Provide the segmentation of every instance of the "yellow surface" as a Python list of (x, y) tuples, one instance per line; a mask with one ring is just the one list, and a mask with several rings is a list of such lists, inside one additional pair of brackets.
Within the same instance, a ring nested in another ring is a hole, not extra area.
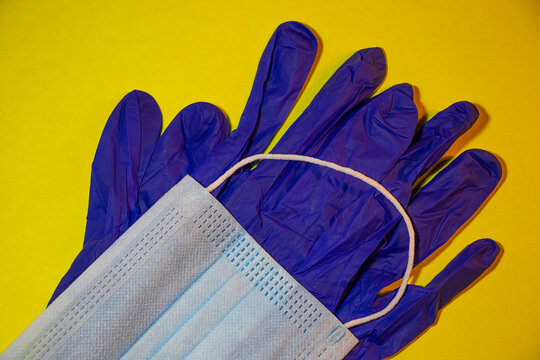
[(289, 20), (301, 21), (315, 30), (322, 40), (320, 60), (288, 123), (298, 116), (332, 72), (357, 49), (374, 46), (384, 47), (390, 71), (382, 88), (407, 81), (418, 87), (423, 110), (430, 116), (455, 101), (466, 99), (479, 105), (482, 115), (470, 134), (450, 150), (451, 156), (467, 148), (485, 148), (504, 160), (505, 180), (495, 195), (470, 224), (416, 276), (415, 282), (425, 284), (470, 241), (489, 236), (503, 245), (504, 253), (496, 268), (442, 311), (437, 323), (395, 358), (405, 359), (540, 359), (539, 260), (538, 202), (539, 128), (540, 1), (523, 1), (248, 1), (242, 2), (208, 1), (93, 1), (26, 1), (4, 0), (0, 2), (0, 301), (0, 352), (42, 312), (52, 292), (82, 245), (89, 188), (90, 165), (106, 118), (123, 95), (135, 88), (147, 91), (156, 98), (162, 109), (166, 125), (181, 108), (195, 101), (209, 101), (223, 108), (235, 125), (245, 104), (260, 54), (277, 24)]

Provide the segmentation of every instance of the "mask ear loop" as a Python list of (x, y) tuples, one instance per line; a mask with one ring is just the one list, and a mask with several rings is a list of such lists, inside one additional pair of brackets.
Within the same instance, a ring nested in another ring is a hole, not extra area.
[(377, 190), (391, 202), (403, 218), (406, 224), (409, 237), (409, 245), (407, 266), (401, 283), (399, 288), (393, 299), (387, 304), (385, 308), (373, 314), (350, 321), (344, 324), (348, 328), (364, 324), (379, 318), (387, 314), (395, 307), (402, 297), (405, 291), (414, 265), (415, 235), (412, 223), (408, 215), (405, 210), (396, 198), (382, 185), (373, 179), (355, 170), (326, 161), (302, 155), (284, 154), (258, 154), (243, 159), (236, 164), (205, 189), (211, 193), (236, 171), (240, 168), (250, 163), (260, 160), (273, 160), (296, 161), (305, 162), (322, 166), (341, 172), (354, 177), (369, 185)]

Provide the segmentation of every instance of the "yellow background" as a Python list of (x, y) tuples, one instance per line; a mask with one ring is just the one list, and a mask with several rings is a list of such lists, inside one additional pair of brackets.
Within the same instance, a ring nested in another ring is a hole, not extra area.
[(0, 9), (0, 351), (13, 341), (43, 310), (55, 286), (81, 247), (88, 199), (90, 167), (103, 125), (116, 103), (131, 89), (146, 90), (158, 100), (166, 125), (181, 108), (195, 101), (210, 101), (224, 109), (235, 126), (248, 96), (260, 54), (277, 25), (290, 19), (309, 25), (322, 38), (320, 60), (288, 123), (299, 115), (334, 70), (357, 49), (380, 45), (387, 55), (388, 75), (382, 89), (407, 81), (418, 87), (421, 112), (430, 116), (457, 100), (468, 99), (481, 107), (481, 117), (470, 133), (449, 151), (452, 156), (467, 148), (481, 148), (494, 152), (504, 161), (505, 180), (480, 214), (422, 269), (416, 272), (415, 282), (425, 284), (467, 244), (481, 237), (491, 237), (502, 245), (504, 252), (497, 267), (443, 310), (436, 325), (398, 355), (397, 359), (540, 359), (539, 265), (538, 181), (539, 107), (540, 4), (537, 0), (501, 1), (244, 1), (53, 1), (1, 0)]

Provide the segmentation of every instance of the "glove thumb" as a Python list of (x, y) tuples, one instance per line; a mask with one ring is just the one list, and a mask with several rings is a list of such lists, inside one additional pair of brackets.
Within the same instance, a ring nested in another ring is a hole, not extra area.
[[(471, 244), (463, 250), (425, 287), (410, 285), (398, 305), (387, 315), (373, 322), (351, 329), (360, 342), (349, 354), (346, 359), (381, 359), (391, 356), (400, 350), (422, 333), (435, 322), (438, 312), (461, 292), (477, 280), (494, 262), (500, 252), (500, 248), (496, 242), (490, 239), (482, 239)], [(374, 300), (373, 311), (381, 310), (394, 295), (394, 291)], [(348, 321), (366, 314), (337, 314), (342, 321)]]

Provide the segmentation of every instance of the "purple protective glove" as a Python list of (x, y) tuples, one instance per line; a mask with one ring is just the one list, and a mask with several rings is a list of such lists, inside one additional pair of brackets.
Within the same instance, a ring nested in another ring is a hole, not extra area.
[[(473, 124), (478, 114), (472, 105), (464, 102), (455, 104), (432, 119), (415, 134), (417, 115), (409, 85), (396, 86), (371, 99), (365, 100), (382, 81), (385, 71), (384, 57), (379, 49), (367, 49), (355, 54), (333, 75), (306, 110), (281, 139), (273, 152), (309, 155), (356, 169), (383, 183), (407, 207), (417, 231), (418, 262), (446, 241), (477, 209), (493, 190), (500, 177), (499, 164), (490, 154), (477, 150), (466, 152), (417, 193), (412, 192), (414, 182), (440, 159), (453, 142)], [(263, 162), (256, 168), (238, 174), (215, 194), (242, 225), (300, 282), (344, 321), (371, 313), (388, 303), (388, 296), (375, 298), (381, 289), (401, 277), (405, 264), (403, 254), (407, 249), (398, 213), (380, 195), (356, 180), (313, 165)], [(426, 288), (410, 287), (399, 306), (382, 319), (353, 329), (361, 341), (350, 357), (362, 354), (380, 358), (390, 355), (404, 346), (430, 324), (430, 320), (416, 322), (411, 326), (398, 321), (400, 315), (420, 311), (413, 307), (428, 299), (452, 298), (491, 264), (497, 252), (495, 243), (483, 241), (465, 252)], [(286, 93), (286, 108), (274, 107), (272, 101), (254, 101), (254, 107), (249, 100), (238, 131), (209, 151), (195, 150), (186, 159), (199, 158), (188, 171), (204, 186), (241, 158), (262, 151), (287, 114), (295, 99)], [(160, 161), (149, 160), (137, 193), (139, 213), (145, 210), (183, 176), (169, 176), (169, 168), (177, 175), (186, 169), (179, 157), (158, 155), (176, 151), (173, 141), (165, 142), (153, 150)], [(257, 80), (250, 99), (260, 99), (259, 94), (266, 89), (269, 94), (283, 94)], [(445, 300), (434, 306), (427, 304), (421, 311), (433, 317)], [(299, 86), (289, 85), (299, 93), (305, 78)], [(374, 334), (383, 334), (379, 343)], [(385, 324), (394, 324), (389, 331)], [(306, 36), (307, 29), (298, 32)]]
[[(231, 183), (219, 199), (243, 226), (300, 282), (344, 322), (368, 315), (382, 309), (395, 294), (374, 302), (379, 291), (402, 276), (407, 261), (408, 237), (402, 222), (392, 231), (401, 218), (382, 196), (355, 179), (312, 165), (267, 161), (245, 174), (239, 184)], [(493, 191), (501, 177), (500, 164), (494, 156), (482, 150), (466, 151), (412, 197), (412, 186), (430, 167), (436, 163), (456, 139), (472, 126), (478, 115), (474, 105), (465, 102), (457, 103), (437, 115), (423, 126), (413, 138), (416, 115), (410, 87), (401, 84), (348, 111), (341, 119), (329, 119), (327, 128), (312, 136), (317, 139), (304, 147), (293, 141), (295, 129), (302, 128), (293, 126), (272, 152), (288, 153), (292, 144), (294, 153), (311, 156), (356, 169), (381, 182), (406, 206), (412, 201), (408, 209), (417, 233), (416, 264), (447, 241), (473, 214)], [(362, 342), (350, 356), (362, 354), (371, 358), (380, 358), (392, 355), (432, 324), (438, 310), (483, 273), (494, 262), (499, 247), (492, 241), (484, 240), (471, 246), (425, 289), (414, 286), (408, 289), (400, 306), (381, 319), (352, 329)], [(419, 299), (415, 306), (427, 305), (421, 310), (430, 316), (416, 318), (416, 323), (399, 322), (404, 312), (420, 312), (410, 306), (412, 299)], [(394, 327), (378, 330), (386, 335), (382, 340), (367, 337), (371, 328), (387, 323)], [(432, 305), (443, 293), (446, 301)], [(309, 138), (314, 133), (304, 133)]]
[(316, 57), (318, 44), (315, 37), (304, 25), (294, 22), (281, 24), (271, 38), (262, 55), (252, 89), (238, 128), (227, 137), (229, 128), (225, 117), (213, 104), (197, 103), (189, 106), (178, 114), (161, 137), (161, 113), (154, 99), (146, 93), (135, 91), (127, 95), (114, 110), (107, 123), (100, 140), (92, 167), (90, 196), (84, 245), (68, 271), (60, 282), (49, 303), (57, 297), (157, 200), (186, 174), (192, 174), (196, 168), (202, 168), (194, 176), (200, 183), (210, 182), (232, 163), (237, 162), (241, 157), (262, 151), (285, 120), (302, 89)]

